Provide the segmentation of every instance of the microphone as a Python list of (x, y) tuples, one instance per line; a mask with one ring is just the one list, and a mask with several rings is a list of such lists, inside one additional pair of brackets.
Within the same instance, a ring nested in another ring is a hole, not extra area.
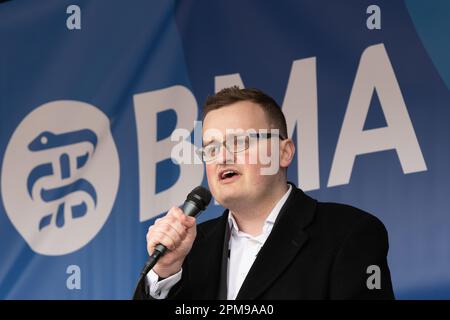
[[(188, 195), (182, 207), (182, 211), (189, 216), (195, 217), (202, 211), (206, 209), (210, 202), (212, 197), (210, 191), (202, 186), (198, 186), (191, 191)], [(161, 257), (166, 253), (167, 249), (164, 245), (160, 244), (155, 246), (154, 252), (150, 256), (143, 269), (141, 273), (141, 278), (146, 276), (148, 272), (152, 269), (159, 259)]]

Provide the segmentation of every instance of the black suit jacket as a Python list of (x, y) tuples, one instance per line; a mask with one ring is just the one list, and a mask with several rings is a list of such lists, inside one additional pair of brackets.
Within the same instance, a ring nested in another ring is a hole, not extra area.
[[(393, 299), (394, 297), (387, 260), (388, 246), (388, 237), (384, 225), (375, 217), (356, 208), (340, 204), (318, 202), (293, 186), (291, 193), (281, 210), (271, 233), (260, 251), (240, 289), (236, 299)], [(228, 209), (221, 216), (198, 225), (197, 235), (192, 248), (183, 265), (182, 279), (170, 291), (168, 299), (226, 299), (226, 260), (223, 255), (228, 249), (226, 238), (226, 231), (228, 227)], [(367, 285), (368, 278), (372, 276), (373, 270), (368, 273), (367, 268), (372, 265), (380, 267), (381, 289), (369, 289)], [(133, 299), (149, 299), (143, 280), (138, 285)]]

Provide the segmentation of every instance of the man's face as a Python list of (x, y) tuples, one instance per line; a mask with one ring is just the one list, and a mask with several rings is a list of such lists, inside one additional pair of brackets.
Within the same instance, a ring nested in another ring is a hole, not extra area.
[[(213, 162), (206, 162), (206, 170), (209, 187), (216, 200), (223, 206), (227, 208), (244, 203), (251, 203), (262, 199), (269, 194), (275, 183), (280, 183), (280, 171), (278, 166), (275, 174), (267, 175), (261, 174), (262, 168), (267, 168), (267, 165), (262, 165), (260, 160), (258, 147), (264, 147), (265, 152), (272, 154), (271, 148), (267, 148), (271, 141), (263, 141), (254, 140), (247, 150), (237, 153), (232, 153), (222, 146), (217, 157)], [(244, 134), (247, 130), (259, 132), (259, 129), (268, 130), (270, 126), (262, 108), (251, 101), (242, 101), (209, 112), (203, 121), (203, 146), (212, 142), (223, 142), (231, 131), (243, 130)], [(223, 172), (231, 168), (236, 174), (229, 179)], [(279, 147), (275, 152), (278, 156)]]

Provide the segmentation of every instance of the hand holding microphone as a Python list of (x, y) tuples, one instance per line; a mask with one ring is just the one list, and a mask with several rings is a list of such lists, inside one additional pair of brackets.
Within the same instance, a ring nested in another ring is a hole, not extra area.
[(191, 249), (196, 236), (196, 221), (195, 216), (201, 211), (206, 209), (211, 199), (211, 193), (203, 187), (199, 186), (189, 193), (183, 205), (182, 209), (176, 207), (172, 207), (165, 216), (156, 220), (153, 226), (150, 227), (147, 236), (147, 249), (150, 256), (140, 275), (144, 276), (153, 268), (156, 274), (164, 279), (176, 273), (180, 270), (185, 258)]

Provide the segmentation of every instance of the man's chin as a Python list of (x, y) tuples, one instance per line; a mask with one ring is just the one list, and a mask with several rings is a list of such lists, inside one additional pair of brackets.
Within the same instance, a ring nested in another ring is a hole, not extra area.
[(239, 191), (240, 190), (221, 190), (220, 195), (219, 194), (217, 198), (215, 198), (218, 203), (225, 208), (231, 208), (235, 206), (241, 202), (245, 200), (243, 196)]

